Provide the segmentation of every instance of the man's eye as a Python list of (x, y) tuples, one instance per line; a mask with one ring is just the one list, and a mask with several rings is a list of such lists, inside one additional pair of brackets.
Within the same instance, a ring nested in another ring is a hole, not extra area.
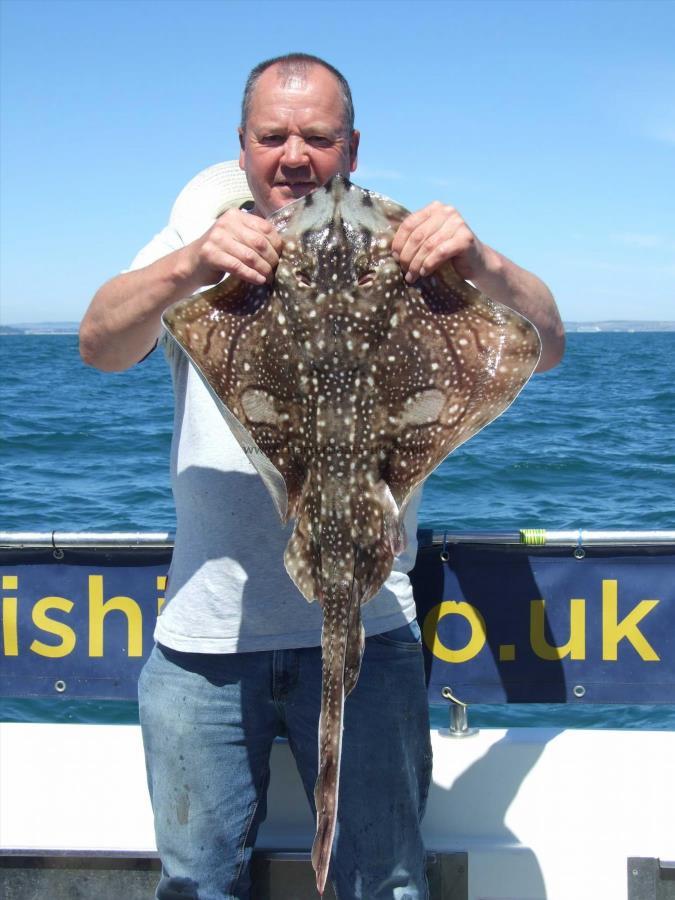
[(313, 147), (322, 148), (326, 148), (332, 146), (332, 141), (328, 138), (323, 136), (315, 135), (316, 136), (311, 136), (306, 139), (308, 144)]
[(263, 135), (260, 142), (267, 146), (279, 146), (283, 144), (285, 139), (282, 135), (276, 134), (271, 134), (267, 135)]

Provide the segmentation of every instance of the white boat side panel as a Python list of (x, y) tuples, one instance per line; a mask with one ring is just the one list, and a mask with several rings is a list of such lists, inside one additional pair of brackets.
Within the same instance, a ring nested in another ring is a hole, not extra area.
[(148, 796), (140, 728), (136, 726), (111, 725), (27, 724), (0, 724), (0, 849), (58, 850), (155, 851), (153, 823)]
[(514, 729), (481, 731), (477, 736), (458, 740), (434, 733), (434, 783), (425, 820), (425, 839), (429, 849), (466, 849), (470, 852), (469, 883), (471, 900), (617, 900), (626, 897), (626, 859), (630, 856), (647, 856), (675, 860), (675, 732)]
[[(675, 860), (675, 732), (555, 730), (547, 729), (483, 730), (474, 737), (457, 740), (434, 731), (434, 779), (423, 829), (429, 850), (469, 851), (469, 900), (618, 900), (626, 897), (626, 857), (647, 856)], [(155, 846), (139, 730), (136, 726), (34, 724), (1, 724), (0, 729), (0, 850), (60, 851), (154, 852)], [(259, 834), (259, 847), (307, 850), (313, 835), (313, 821), (288, 748), (282, 742), (274, 746), (268, 817)]]

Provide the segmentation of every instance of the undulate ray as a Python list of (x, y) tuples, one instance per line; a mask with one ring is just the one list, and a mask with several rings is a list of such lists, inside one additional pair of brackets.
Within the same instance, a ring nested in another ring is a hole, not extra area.
[(319, 739), (319, 773), (315, 790), (317, 830), (312, 853), (319, 891), (324, 892), (337, 816), (344, 699), (357, 683), (363, 647), (360, 606), (375, 595), (390, 574), (395, 555), (404, 548), (403, 515), (412, 492), (448, 454), (507, 408), (534, 370), (541, 350), (537, 332), (525, 318), (488, 298), (457, 276), (450, 263), (410, 287), (391, 253), (391, 240), (408, 210), (337, 175), (323, 187), (269, 217), (285, 239), (273, 285), (253, 286), (230, 276), (215, 287), (172, 306), (163, 316), (167, 329), (191, 359), (272, 494), (283, 522), (293, 517), (296, 524), (285, 553), (286, 570), (306, 599), (319, 601), (324, 615), (322, 638), (323, 676)]

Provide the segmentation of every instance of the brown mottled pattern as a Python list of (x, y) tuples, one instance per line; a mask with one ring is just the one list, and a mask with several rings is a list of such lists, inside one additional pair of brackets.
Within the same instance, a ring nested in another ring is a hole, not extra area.
[(229, 424), (272, 491), (283, 519), (295, 518), (295, 528), (286, 549), (285, 564), (292, 579), (308, 600), (318, 600), (323, 609), (323, 686), (319, 741), (320, 763), (316, 788), (317, 830), (312, 856), (321, 893), (327, 876), (337, 812), (343, 703), (357, 680), (364, 645), (359, 608), (380, 589), (406, 539), (401, 526), (405, 506), (414, 488), (454, 449), (506, 409), (531, 375), (539, 357), (540, 343), (535, 328), (519, 315), (489, 299), (458, 277), (450, 264), (410, 287), (390, 252), (392, 237), (407, 211), (388, 199), (361, 189), (337, 175), (321, 188), (270, 217), (285, 239), (273, 286), (254, 287), (230, 276), (217, 286), (171, 307), (164, 316), (165, 326), (189, 356), (219, 403), (239, 421)]

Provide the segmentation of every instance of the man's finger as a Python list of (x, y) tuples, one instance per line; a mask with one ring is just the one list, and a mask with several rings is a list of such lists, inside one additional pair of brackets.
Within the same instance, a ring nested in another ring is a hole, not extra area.
[(263, 258), (244, 245), (231, 240), (226, 248), (213, 244), (208, 249), (205, 256), (205, 261), (212, 271), (232, 274), (241, 279), (253, 284), (264, 284), (272, 274), (273, 269)]
[(406, 279), (410, 284), (419, 277), (431, 274), (441, 265), (456, 256), (460, 249), (456, 236), (448, 238), (440, 238), (423, 244), (409, 265)]
[[(230, 210), (221, 216), (205, 237), (203, 248), (203, 255), (210, 268), (228, 271), (253, 283), (260, 283), (271, 278), (279, 260), (279, 254), (277, 248), (281, 249), (282, 243), (281, 237), (270, 223), (237, 210)], [(261, 278), (253, 277), (252, 272), (256, 272)]]
[[(434, 242), (444, 223), (443, 218), (436, 214), (432, 214), (418, 225), (408, 236), (398, 253), (399, 263), (404, 271), (408, 270), (413, 260), (421, 251), (428, 252), (430, 248), (429, 242)], [(426, 247), (426, 251), (422, 249)]]
[[(268, 261), (267, 259), (247, 242), (241, 242), (235, 241), (228, 248), (229, 254), (237, 260), (243, 267), (254, 271), (262, 275), (265, 280), (269, 279), (275, 269), (278, 258), (272, 249), (268, 246), (268, 252), (274, 253), (273, 262)], [(238, 270), (235, 274), (239, 274)]]
[(433, 214), (431, 207), (427, 206), (420, 210), (407, 216), (400, 225), (396, 233), (392, 242), (392, 252), (400, 255), (412, 232)]
[(278, 254), (283, 246), (283, 240), (281, 235), (275, 227), (268, 221), (257, 216), (246, 214), (243, 224), (248, 228), (257, 232), (265, 237), (267, 241)]
[(283, 243), (281, 236), (275, 227), (267, 220), (237, 209), (232, 209), (226, 211), (216, 222), (211, 231), (221, 239), (230, 236), (237, 240), (247, 243), (265, 241), (264, 245), (260, 244), (261, 248), (268, 245), (277, 253), (281, 250)]
[(262, 271), (263, 267), (259, 256), (255, 265), (250, 264), (237, 255), (224, 253), (222, 257), (223, 265), (223, 270), (242, 280), (255, 285), (262, 285), (267, 281), (272, 270), (268, 267), (268, 272)]
[(463, 246), (456, 235), (451, 238), (443, 240), (430, 250), (424, 259), (420, 261), (418, 271), (421, 276), (430, 275), (446, 262), (452, 260), (462, 252)]
[(263, 233), (254, 228), (243, 228), (241, 234), (237, 236), (239, 242), (254, 251), (273, 268), (277, 266), (283, 243), (279, 234), (274, 229), (274, 234), (278, 240), (273, 240), (273, 236), (266, 233)]

